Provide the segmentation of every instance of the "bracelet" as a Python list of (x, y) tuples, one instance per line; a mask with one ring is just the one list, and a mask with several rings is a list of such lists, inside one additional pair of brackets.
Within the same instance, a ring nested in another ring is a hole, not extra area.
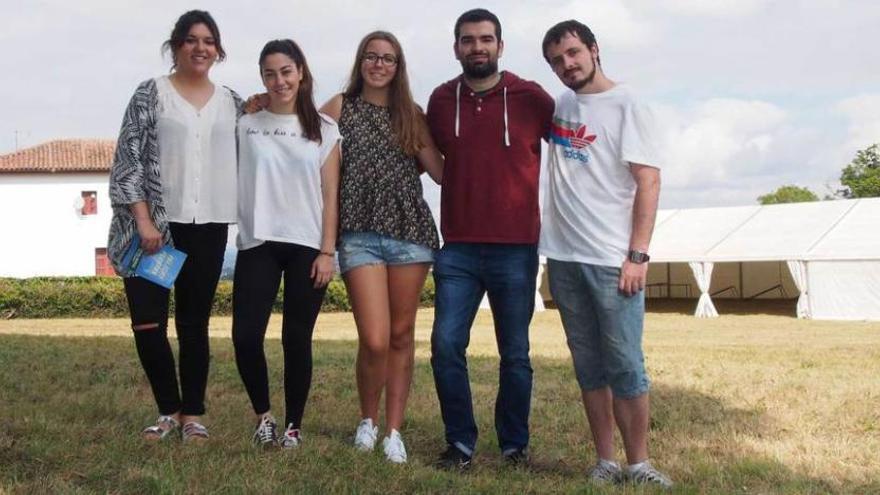
[(320, 251), (319, 254), (320, 255), (325, 255), (331, 257), (331, 258), (335, 256), (335, 252), (324, 251)]

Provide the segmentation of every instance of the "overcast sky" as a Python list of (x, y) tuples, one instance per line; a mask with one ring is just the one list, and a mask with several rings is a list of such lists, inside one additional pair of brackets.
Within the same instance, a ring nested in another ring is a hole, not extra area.
[(319, 104), (341, 89), (352, 62), (358, 40), (369, 31), (382, 28), (394, 32), (404, 44), (416, 99), (424, 106), (432, 88), (461, 72), (452, 54), (453, 24), (460, 12), (482, 5), (501, 18), (506, 49), (500, 66), (540, 83), (553, 95), (564, 90), (541, 57), (540, 42), (548, 26), (572, 17), (588, 24), (598, 36), (605, 73), (636, 88), (657, 109), (668, 144), (669, 161), (664, 168), (661, 208), (754, 204), (756, 196), (788, 183), (809, 186), (821, 196), (835, 187), (840, 170), (860, 149), (880, 140), (880, 47), (875, 34), (880, 21), (880, 0), (700, 0), (472, 2), (373, 1), (333, 0), (189, 3), (176, 1), (49, 1), (20, 2), (2, 7), (3, 29), (0, 33), (0, 89), (6, 100), (0, 119), (0, 154), (27, 146), (58, 138), (115, 138), (126, 103), (139, 81), (168, 72), (169, 61), (159, 51), (178, 15), (190, 8), (207, 8), (218, 22), (228, 59), (213, 70), (211, 78), (245, 95), (261, 91), (256, 57), (268, 39), (291, 37), (303, 47), (316, 79)]

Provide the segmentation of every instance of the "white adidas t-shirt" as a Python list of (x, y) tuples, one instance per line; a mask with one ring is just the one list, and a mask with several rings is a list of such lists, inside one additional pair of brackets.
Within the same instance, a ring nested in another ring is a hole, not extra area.
[(660, 168), (654, 119), (650, 111), (636, 100), (625, 85), (618, 85), (599, 94), (579, 95), (569, 90), (558, 97), (551, 130), (548, 165), (548, 187), (544, 206), (539, 253), (549, 258), (598, 265), (620, 267), (627, 256), (632, 228), (632, 216), (636, 185), (630, 169), (632, 163)]
[(331, 118), (322, 114), (322, 143), (308, 140), (302, 136), (302, 128), (296, 115), (274, 114), (265, 110), (244, 116), (239, 120), (238, 227), (237, 247), (241, 250), (256, 247), (266, 241), (276, 241), (296, 244), (319, 249), (321, 244), (323, 199), (321, 189), (321, 168), (336, 143), (341, 140), (337, 125)]

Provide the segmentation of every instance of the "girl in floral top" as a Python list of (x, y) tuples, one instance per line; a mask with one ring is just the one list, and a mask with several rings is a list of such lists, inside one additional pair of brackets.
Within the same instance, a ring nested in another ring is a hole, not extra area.
[(359, 335), (356, 375), (362, 418), (356, 430), (355, 445), (360, 450), (373, 450), (378, 434), (378, 405), (384, 389), (385, 395), (385, 435), (383, 446), (388, 461), (405, 463), (407, 456), (400, 432), (413, 374), (415, 319), (421, 292), (435, 251), (439, 246), (437, 230), (430, 211), (423, 197), (420, 175), (424, 170), (439, 184), (442, 177), (443, 161), (431, 138), (423, 113), (413, 100), (409, 86), (405, 60), (399, 41), (390, 33), (378, 31), (367, 35), (360, 43), (346, 90), (326, 103), (322, 111), (337, 120), (343, 137), (340, 194), (340, 216), (339, 263), (350, 298)]

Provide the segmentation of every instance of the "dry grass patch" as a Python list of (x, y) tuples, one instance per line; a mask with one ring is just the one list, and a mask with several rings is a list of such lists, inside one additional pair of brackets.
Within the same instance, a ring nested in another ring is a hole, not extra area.
[[(669, 471), (683, 493), (880, 493), (880, 323), (806, 321), (779, 315), (729, 314), (713, 320), (701, 320), (673, 311), (648, 313), (645, 337), (646, 360), (653, 382), (652, 455), (658, 465)], [(428, 362), (432, 310), (422, 310), (418, 315), (416, 377), (406, 433), (414, 461), (406, 471), (389, 471), (378, 458), (365, 461), (349, 454), (346, 441), (357, 415), (352, 366), (356, 334), (350, 313), (321, 314), (316, 333), (316, 377), (309, 409), (314, 460), (295, 459), (320, 477), (328, 462), (334, 470), (308, 487), (335, 490), (382, 491), (374, 476), (362, 480), (363, 469), (376, 470), (398, 491), (446, 492), (450, 490), (507, 493), (586, 490), (580, 474), (592, 457), (586, 445), (587, 433), (557, 311), (537, 313), (530, 331), (536, 379), (532, 423), (535, 466), (527, 475), (502, 469), (496, 459), (491, 418), (497, 380), (497, 358), (490, 313), (479, 313), (471, 341), (473, 386), (481, 431), (479, 467), (475, 474), (464, 480), (433, 471), (429, 464), (443, 437)], [(171, 480), (161, 478), (161, 463), (143, 463), (139, 448), (107, 458), (108, 438), (90, 438), (89, 422), (111, 420), (112, 428), (125, 431), (151, 415), (148, 392), (128, 339), (97, 339), (93, 336), (130, 336), (126, 320), (0, 320), (0, 334), (25, 334), (31, 337), (0, 335), (1, 415), (13, 419), (0, 429), (0, 490), (83, 487), (104, 491), (174, 491), (186, 485), (186, 471)], [(247, 427), (247, 403), (232, 362), (229, 318), (215, 318), (210, 400), (220, 439), (230, 443), (198, 456), (192, 470), (228, 464), (230, 491), (260, 490), (267, 487), (246, 476), (260, 461), (240, 438)], [(84, 435), (75, 442), (88, 452), (55, 452), (50, 443), (24, 447), (36, 430), (58, 422), (75, 424), (66, 431)], [(269, 343), (269, 357), (273, 372), (273, 399), (280, 405), (280, 345)], [(96, 396), (114, 397), (110, 403), (95, 407), (87, 403)], [(272, 316), (269, 336), (279, 336), (280, 317)], [(47, 335), (90, 337), (78, 339), (42, 339)], [(197, 491), (210, 491), (219, 487), (206, 481)], [(39, 472), (50, 474), (43, 484), (33, 481)], [(25, 389), (30, 380), (37, 380), (38, 393)], [(177, 456), (174, 450), (165, 450), (159, 456)], [(69, 398), (71, 386), (80, 396)]]

